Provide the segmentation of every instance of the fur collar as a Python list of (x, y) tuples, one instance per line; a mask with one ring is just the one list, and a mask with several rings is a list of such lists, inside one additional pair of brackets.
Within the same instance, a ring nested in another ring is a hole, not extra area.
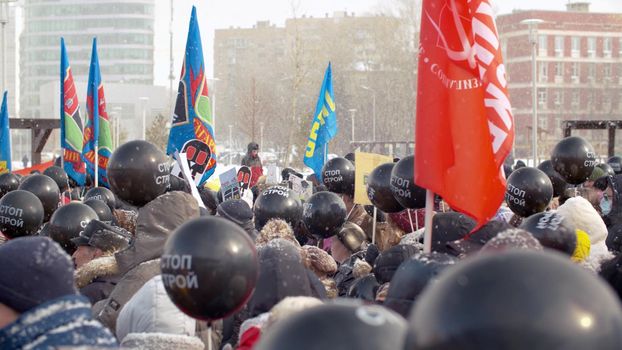
[(79, 289), (85, 287), (98, 277), (104, 277), (114, 275), (119, 272), (118, 266), (114, 256), (105, 256), (93, 260), (83, 266), (76, 271), (75, 276), (76, 285)]

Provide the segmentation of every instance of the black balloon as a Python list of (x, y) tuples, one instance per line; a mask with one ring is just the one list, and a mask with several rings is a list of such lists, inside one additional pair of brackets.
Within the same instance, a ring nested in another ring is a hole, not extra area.
[(45, 175), (38, 174), (34, 174), (27, 177), (20, 185), (19, 189), (28, 191), (36, 195), (40, 200), (44, 209), (44, 222), (47, 222), (58, 207), (60, 202), (60, 189), (54, 180)]
[(372, 204), (382, 211), (388, 213), (395, 213), (403, 210), (402, 205), (395, 199), (390, 185), (391, 181), (391, 173), (396, 163), (384, 163), (375, 168), (368, 176), (367, 185), (367, 195)]
[(259, 343), (256, 347), (257, 350), (286, 350), (347, 349), (368, 350), (391, 349), (403, 349), (404, 336), (407, 328), (406, 323), (402, 317), (387, 309), (376, 305), (363, 306), (352, 303), (341, 302), (314, 307), (297, 313), (289, 317), (286, 322), (278, 322), (269, 331), (262, 335)]
[(586, 181), (590, 176), (596, 164), (595, 153), (591, 144), (581, 137), (575, 136), (571, 136), (563, 139), (556, 145), (551, 154), (551, 160), (555, 170), (563, 177), (566, 182), (573, 185), (577, 185)]
[(622, 157), (618, 156), (612, 156), (607, 160), (607, 164), (611, 167), (614, 172), (614, 175), (621, 174), (622, 174)]
[(588, 349), (611, 350), (622, 348), (622, 316), (620, 302), (608, 286), (595, 275), (572, 263), (568, 258), (552, 252), (512, 251), (507, 253), (484, 255), (459, 264), (441, 275), (437, 282), (426, 288), (419, 298), (409, 319), (410, 325), (408, 340), (403, 349), (469, 350), (480, 349)]
[(108, 206), (104, 201), (92, 198), (85, 201), (83, 203), (88, 206), (96, 212), (98, 216), (100, 221), (107, 223), (113, 222), (114, 218), (112, 212)]
[(327, 161), (322, 169), (322, 181), (329, 191), (336, 193), (354, 195), (355, 166), (350, 161), (344, 158), (337, 157)]
[(43, 221), (44, 211), (43, 206), (38, 198), (33, 194), (27, 191), (19, 190), (14, 190), (0, 198), (0, 231), (8, 238), (13, 238), (35, 234), (39, 229)]
[(417, 298), (430, 281), (437, 279), (441, 272), (451, 266), (455, 265), (458, 261), (455, 257), (442, 253), (433, 252), (428, 254), (423, 253), (417, 254), (402, 263), (398, 268), (391, 280), (387, 295), (383, 305), (405, 317), (409, 316), (412, 306)]
[(107, 204), (110, 209), (113, 210), (116, 208), (116, 200), (114, 195), (112, 191), (107, 188), (103, 187), (96, 187), (89, 189), (86, 193), (84, 197), (84, 201), (91, 199), (95, 199), (100, 200)]
[(310, 233), (316, 237), (321, 238), (328, 238), (337, 234), (342, 226), (345, 222), (347, 214), (345, 205), (342, 199), (334, 193), (325, 191), (313, 194), (303, 206), (303, 221)]
[(505, 198), (509, 208), (516, 214), (522, 217), (526, 217), (545, 210), (553, 197), (553, 186), (548, 176), (542, 171), (536, 168), (525, 167), (514, 171), (507, 180), (507, 184)]
[(140, 140), (134, 140), (126, 143), (117, 148), (110, 158), (107, 168), (107, 174), (109, 181), (111, 190), (118, 196), (129, 203), (138, 206), (142, 206), (164, 193), (169, 185), (170, 165), (165, 154), (152, 144), (146, 141)]
[(53, 179), (57, 184), (59, 188), (60, 192), (64, 192), (69, 189), (69, 182), (67, 174), (64, 169), (58, 166), (51, 166), (44, 170), (43, 175), (46, 175)]
[(545, 247), (557, 250), (570, 256), (572, 256), (576, 247), (577, 239), (575, 227), (565, 218), (561, 215), (555, 212), (547, 212), (532, 215), (523, 221), (520, 228), (530, 233)]
[(606, 163), (600, 163), (595, 166), (603, 170), (607, 176), (612, 176), (616, 175), (616, 174), (613, 168), (610, 164)]
[(395, 164), (391, 173), (390, 188), (394, 197), (401, 206), (405, 208), (416, 209), (425, 208), (426, 190), (416, 185), (414, 178), (414, 156), (411, 155), (403, 158)]
[(210, 321), (220, 319), (229, 316), (245, 305), (254, 290), (258, 275), (258, 259), (254, 244), (243, 229), (226, 219), (215, 217), (202, 217), (188, 222), (177, 229), (166, 242), (161, 260), (162, 279), (166, 290), (173, 303), (182, 311), (193, 318)]
[(78, 237), (91, 220), (99, 219), (97, 213), (88, 206), (82, 203), (73, 202), (66, 205), (62, 206), (55, 211), (48, 224), (49, 237), (61, 245), (66, 252), (72, 254), (76, 247), (71, 241), (72, 238)]
[(295, 226), (298, 224), (302, 217), (303, 210), (301, 201), (295, 193), (286, 187), (278, 186), (273, 186), (263, 191), (255, 202), (254, 206), (255, 226), (259, 231), (270, 219), (279, 218), (287, 221), (290, 225)]
[(6, 194), (7, 193), (18, 189), (20, 182), (20, 180), (18, 176), (12, 173), (6, 173), (0, 175), (0, 198)]
[(551, 161), (552, 160), (546, 160), (540, 164), (537, 168), (542, 171), (548, 176), (551, 181), (553, 188), (553, 197), (558, 197), (563, 194), (565, 190), (568, 185), (562, 177), (555, 170)]

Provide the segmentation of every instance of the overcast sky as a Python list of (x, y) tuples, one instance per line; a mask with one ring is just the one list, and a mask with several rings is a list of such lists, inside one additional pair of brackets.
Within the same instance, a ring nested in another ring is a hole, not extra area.
[[(174, 73), (177, 80), (181, 67), (187, 33), (189, 17), (192, 5), (197, 7), (198, 18), (202, 37), (205, 59), (209, 77), (213, 76), (213, 38), (215, 29), (234, 27), (250, 27), (258, 21), (267, 20), (282, 26), (285, 19), (292, 17), (292, 0), (175, 0), (173, 31), (174, 49)], [(331, 14), (335, 11), (346, 11), (358, 14), (373, 13), (389, 5), (392, 0), (294, 0), (298, 5), (296, 10), (298, 15), (304, 14), (322, 18), (327, 13)], [(159, 0), (156, 3), (156, 64), (155, 71), (156, 85), (168, 85), (169, 59), (169, 29), (170, 9), (169, 1)], [(568, 0), (498, 0), (494, 2), (499, 14), (508, 13), (515, 9), (530, 9), (563, 10)], [(622, 0), (592, 0), (591, 11), (596, 12), (622, 12)]]

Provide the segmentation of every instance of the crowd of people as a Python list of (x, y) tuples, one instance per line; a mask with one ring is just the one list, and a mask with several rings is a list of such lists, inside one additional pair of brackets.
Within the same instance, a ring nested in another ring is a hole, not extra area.
[[(240, 198), (226, 199), (219, 191), (201, 186), (194, 197), (188, 181), (167, 172), (170, 159), (147, 141), (133, 141), (116, 149), (108, 165), (109, 188), (77, 184), (58, 166), (23, 177), (13, 173), (0, 174), (0, 349), (271, 349), (622, 349), (622, 159), (615, 157), (606, 163), (588, 167), (589, 173), (569, 175), (555, 171), (557, 159), (533, 169), (519, 163), (505, 167), (510, 191), (493, 219), (479, 227), (472, 218), (453, 210), (440, 198), (435, 198), (431, 252), (424, 252), (424, 192), (414, 183), (413, 155), (382, 165), (368, 176), (368, 195), (372, 205), (355, 204), (355, 154), (329, 160), (321, 173), (304, 179), (313, 186), (313, 196), (303, 199), (291, 189), (290, 174), (303, 178), (299, 170), (284, 168), (281, 183), (272, 183), (263, 175), (251, 185), (252, 203)], [(243, 166), (261, 166), (256, 142), (249, 145)]]

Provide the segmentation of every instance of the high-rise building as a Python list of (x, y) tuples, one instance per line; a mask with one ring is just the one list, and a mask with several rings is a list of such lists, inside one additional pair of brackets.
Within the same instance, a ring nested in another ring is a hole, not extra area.
[[(93, 0), (82, 2), (70, 0), (25, 0), (23, 7), (24, 25), (20, 40), (20, 113), (22, 118), (56, 117), (57, 111), (41, 109), (40, 88), (48, 82), (59, 80), (60, 37), (64, 37), (74, 78), (76, 81), (87, 80), (93, 36), (98, 38), (98, 52), (102, 76), (104, 83), (123, 83), (153, 85), (154, 77), (154, 0)], [(86, 90), (79, 96), (85, 99)]]
[[(538, 117), (537, 136), (539, 159), (547, 159), (553, 147), (562, 137), (562, 121), (567, 120), (597, 120), (620, 119), (622, 115), (622, 13), (589, 13), (589, 3), (582, 1), (570, 1), (566, 11), (544, 11), (536, 10), (518, 11), (497, 17), (497, 24), (509, 82), (509, 89), (516, 129), (516, 158), (531, 157), (532, 129), (532, 50), (529, 26), (522, 21), (530, 19), (542, 20), (532, 33), (537, 45), (536, 58), (536, 85)], [(599, 155), (607, 155), (607, 139), (606, 130), (576, 132), (589, 140)]]
[(16, 103), (18, 94), (17, 93), (17, 52), (18, 48), (16, 38), (17, 40), (17, 29), (16, 12), (17, 8), (14, 3), (5, 3), (0, 5), (3, 6), (6, 13), (0, 9), (1, 14), (0, 17), (7, 16), (4, 18), (0, 18), (0, 21), (6, 20), (4, 37), (5, 35), (6, 41), (0, 49), (6, 50), (0, 57), (3, 57), (5, 61), (0, 63), (0, 67), (5, 66), (0, 74), (7, 74), (0, 81), (0, 85), (4, 82), (5, 86), (0, 86), (0, 93), (4, 91), (8, 91), (8, 106), (9, 114), (12, 116), (17, 114)]

